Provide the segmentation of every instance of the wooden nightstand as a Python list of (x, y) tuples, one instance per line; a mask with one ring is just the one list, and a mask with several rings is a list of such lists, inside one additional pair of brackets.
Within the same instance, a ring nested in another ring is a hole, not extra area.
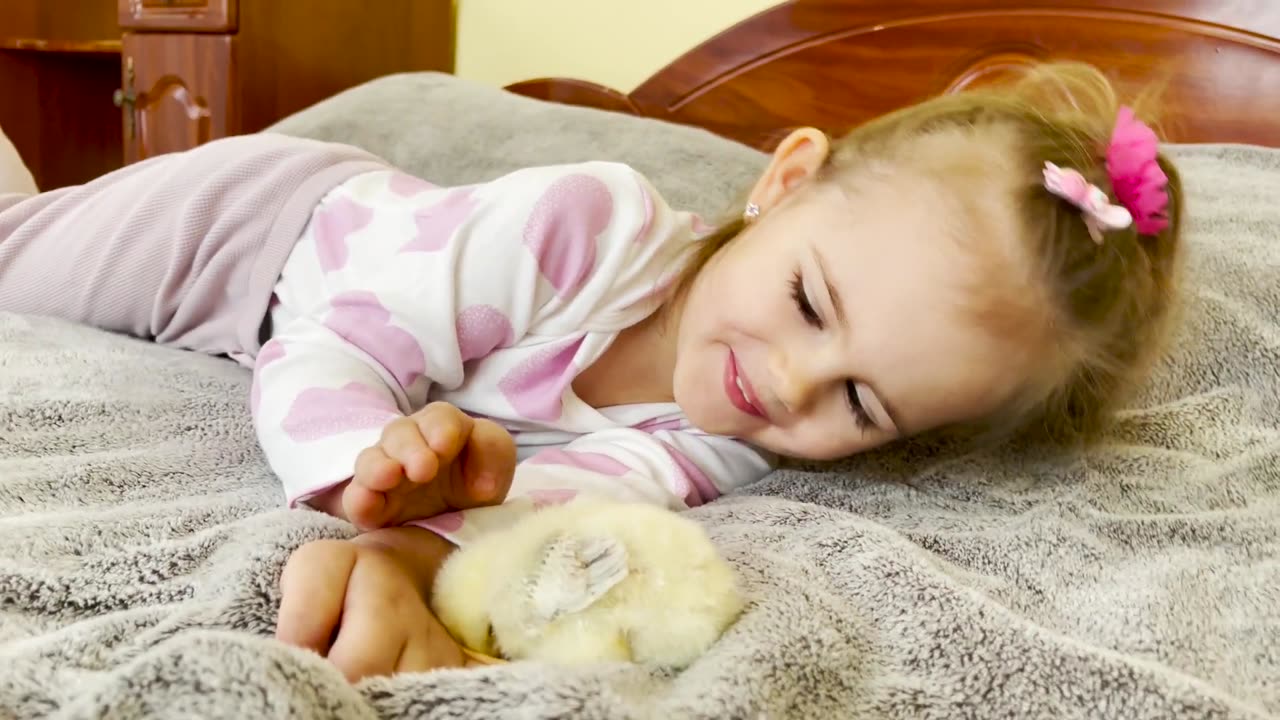
[(223, 136), (258, 131), (280, 119), (347, 88), (386, 74), (421, 70), (453, 71), (455, 37), (452, 0), (0, 0), (0, 122), (45, 190), (85, 181), (124, 163), (167, 152), (186, 149)]
[(160, 153), (189, 148), (218, 137), (257, 131), (286, 116), (342, 90), (381, 75), (410, 70), (453, 70), (454, 29), (451, 0), (144, 0), (119, 0), (119, 25), (124, 32), (122, 44), (123, 86), (117, 97), (124, 112), (124, 155), (126, 163)]

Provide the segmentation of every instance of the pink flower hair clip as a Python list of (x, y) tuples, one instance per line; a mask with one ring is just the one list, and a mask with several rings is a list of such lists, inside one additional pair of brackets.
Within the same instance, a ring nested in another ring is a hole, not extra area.
[(1050, 162), (1046, 162), (1044, 169), (1044, 185), (1048, 191), (1077, 207), (1083, 214), (1086, 225), (1095, 243), (1102, 244), (1104, 232), (1129, 227), (1133, 221), (1132, 213), (1124, 207), (1111, 204), (1105, 192), (1097, 186), (1090, 183), (1076, 170), (1062, 168)]
[(1132, 224), (1139, 234), (1155, 235), (1168, 226), (1167, 210), (1168, 204), (1167, 177), (1158, 164), (1158, 142), (1154, 131), (1135, 117), (1131, 108), (1121, 107), (1106, 153), (1106, 167), (1118, 204), (1113, 204), (1102, 189), (1088, 182), (1078, 171), (1046, 162), (1044, 169), (1044, 185), (1048, 191), (1077, 207), (1082, 213), (1093, 241), (1100, 244), (1106, 231), (1124, 229)]

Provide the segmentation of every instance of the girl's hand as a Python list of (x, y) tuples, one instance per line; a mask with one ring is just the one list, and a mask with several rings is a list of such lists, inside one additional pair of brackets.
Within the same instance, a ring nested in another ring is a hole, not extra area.
[(311, 500), (310, 504), (333, 515), (347, 519), (363, 531), (400, 524), (446, 512), (502, 503), (510, 487), (516, 464), (515, 444), (509, 433), (492, 421), (473, 419), (452, 405), (438, 401), (411, 415), (387, 424), (378, 443), (364, 450), (357, 459), (352, 480)]
[(281, 580), (282, 598), (276, 633), (277, 640), (310, 649), (328, 658), (351, 682), (372, 676), (467, 666), (466, 655), (428, 608), (419, 588), (420, 578), (390, 547), (375, 543), (333, 540), (312, 541), (296, 550), (285, 566)]

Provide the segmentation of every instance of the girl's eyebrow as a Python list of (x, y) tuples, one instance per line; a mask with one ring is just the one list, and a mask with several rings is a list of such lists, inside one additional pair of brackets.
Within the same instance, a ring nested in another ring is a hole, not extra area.
[[(810, 246), (822, 281), (828, 293), (838, 321), (843, 328), (847, 329), (848, 322), (844, 304), (838, 290), (830, 280), (822, 253), (816, 246)], [(897, 414), (884, 395), (869, 382), (865, 381), (859, 381), (869, 389), (883, 409), (892, 425), (895, 432), (902, 433), (902, 425)]]

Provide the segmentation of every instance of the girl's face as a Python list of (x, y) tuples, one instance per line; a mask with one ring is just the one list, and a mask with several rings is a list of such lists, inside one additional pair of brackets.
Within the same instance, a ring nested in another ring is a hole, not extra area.
[(938, 185), (913, 173), (889, 173), (853, 193), (833, 183), (807, 183), (827, 155), (825, 137), (815, 133), (783, 142), (752, 196), (762, 215), (701, 270), (680, 308), (674, 379), (675, 398), (694, 424), (707, 432), (739, 438), (785, 456), (828, 460), (863, 451), (903, 436), (983, 416), (1009, 397), (1028, 375), (1034, 362), (1031, 352), (982, 328), (964, 295), (996, 275), (994, 263), (976, 260), (990, 239), (958, 243), (955, 219)]

